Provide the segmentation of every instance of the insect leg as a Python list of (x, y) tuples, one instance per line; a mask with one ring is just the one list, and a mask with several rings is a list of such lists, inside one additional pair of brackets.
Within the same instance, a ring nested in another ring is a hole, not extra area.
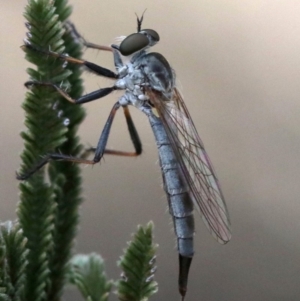
[(91, 71), (98, 75), (110, 78), (118, 79), (118, 75), (112, 71), (108, 69), (95, 64), (91, 62), (71, 57), (65, 54), (62, 54), (58, 53), (48, 50), (40, 49), (28, 43), (20, 47), (25, 51), (29, 50), (28, 49), (32, 51), (38, 52), (47, 56), (51, 56), (52, 57), (61, 59), (61, 60), (76, 64), (82, 65), (86, 67)]
[[(105, 149), (104, 152), (105, 154), (121, 156), (133, 157), (138, 156), (142, 153), (142, 144), (135, 126), (131, 117), (130, 112), (128, 108), (128, 106), (123, 106), (123, 109), (126, 120), (127, 125), (131, 140), (133, 144), (135, 151), (133, 152), (122, 151), (116, 150)], [(85, 157), (91, 152), (97, 152), (97, 148), (91, 148), (86, 150)]]
[(128, 106), (124, 106), (123, 108), (126, 121), (132, 142), (136, 152), (136, 155), (140, 155), (142, 152), (142, 146), (141, 141), (130, 114), (130, 112), (128, 108)]
[(71, 96), (66, 92), (58, 86), (56, 84), (45, 82), (31, 81), (29, 81), (25, 83), (25, 87), (29, 88), (33, 86), (46, 86), (51, 87), (57, 90), (58, 93), (67, 100), (72, 103), (77, 104), (81, 104), (85, 103), (104, 97), (119, 88), (114, 87), (116, 86), (100, 89), (98, 90), (87, 94), (76, 99), (71, 98)]
[(19, 180), (26, 180), (48, 163), (51, 161), (68, 161), (78, 163), (91, 164), (95, 164), (96, 162), (91, 161), (93, 160), (88, 160), (80, 158), (70, 156), (58, 153), (49, 153), (44, 156), (41, 161), (36, 164), (32, 169), (25, 172), (21, 174), (17, 173), (16, 174), (16, 178)]

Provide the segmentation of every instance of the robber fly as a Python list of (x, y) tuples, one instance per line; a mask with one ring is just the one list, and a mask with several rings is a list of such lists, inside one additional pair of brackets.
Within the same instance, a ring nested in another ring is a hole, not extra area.
[[(165, 190), (167, 194), (170, 213), (173, 219), (179, 256), (179, 291), (183, 300), (186, 293), (188, 276), (190, 266), (194, 252), (193, 242), (194, 230), (194, 221), (193, 212), (194, 206), (199, 211), (206, 226), (219, 243), (224, 244), (231, 239), (230, 221), (224, 198), (219, 185), (217, 177), (188, 111), (175, 83), (175, 75), (167, 60), (159, 53), (147, 51), (158, 42), (160, 38), (157, 32), (151, 29), (141, 29), (143, 17), (137, 18), (138, 30), (121, 41), (120, 45), (102, 46), (86, 42), (78, 33), (73, 25), (69, 24), (75, 36), (82, 41), (85, 46), (113, 52), (116, 73), (93, 63), (54, 52), (39, 50), (29, 43), (22, 47), (25, 51), (29, 49), (43, 53), (48, 56), (56, 57), (64, 61), (84, 66), (96, 74), (116, 80), (112, 87), (104, 88), (85, 95), (77, 99), (73, 99), (55, 83), (30, 81), (24, 84), (28, 87), (38, 85), (52, 87), (66, 99), (75, 104), (81, 104), (101, 98), (116, 90), (124, 90), (124, 93), (113, 106), (101, 135), (92, 160), (74, 157), (58, 153), (47, 154), (39, 163), (30, 170), (16, 176), (20, 180), (25, 180), (51, 160), (68, 161), (89, 164), (94, 164), (100, 161), (104, 154), (127, 156), (137, 156), (141, 154), (142, 148), (141, 142), (127, 107), (133, 105), (146, 115), (149, 120), (156, 139)], [(120, 107), (123, 108), (131, 139), (136, 152), (126, 152), (106, 149), (106, 145), (115, 114)]]

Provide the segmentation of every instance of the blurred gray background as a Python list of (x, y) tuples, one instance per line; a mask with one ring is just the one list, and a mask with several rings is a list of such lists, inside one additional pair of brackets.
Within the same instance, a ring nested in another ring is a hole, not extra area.
[[(196, 252), (191, 269), (187, 300), (219, 301), (264, 300), (299, 300), (300, 288), (300, 187), (299, 183), (300, 167), (300, 83), (300, 1), (286, 0), (215, 0), (172, 0), (132, 0), (124, 1), (106, 0), (70, 1), (74, 8), (72, 20), (87, 40), (101, 44), (111, 44), (117, 36), (130, 34), (136, 30), (135, 12), (140, 15), (147, 7), (143, 27), (158, 30), (162, 40), (153, 50), (163, 53), (177, 73), (178, 83), (197, 128), (218, 174), (232, 219), (233, 237), (229, 244), (221, 246), (210, 236), (201, 220), (197, 216)], [(156, 278), (159, 283), (159, 293), (152, 300), (178, 300), (177, 285), (177, 256), (171, 220), (167, 212), (167, 202), (163, 189), (156, 148), (151, 130), (145, 116), (132, 107), (131, 111), (144, 145), (144, 152), (140, 158), (119, 158), (106, 156), (100, 165), (83, 168), (85, 201), (81, 210), (82, 217), (76, 247), (76, 251), (86, 253), (97, 251), (105, 258), (108, 276), (117, 279), (120, 273), (115, 263), (137, 225), (153, 220), (155, 224), (155, 238), (159, 246)], [(28, 79), (25, 70), (28, 65), (20, 48), (26, 31), (22, 14), (26, 1), (17, 0), (11, 1), (1, 0), (0, 79), (1, 100), (0, 201), (1, 220), (14, 219), (18, 195), (15, 173), (20, 164), (19, 155), (22, 149), (22, 141), (18, 134), (23, 128), (24, 116), (21, 105), (26, 90), (22, 84)], [(87, 117), (80, 130), (83, 143), (95, 145), (110, 110), (119, 94), (115, 93), (107, 98), (86, 105)], [(108, 145), (111, 148), (132, 150), (123, 115), (118, 114)], [(84, 57), (105, 67), (114, 68), (111, 54), (88, 50)], [(85, 77), (86, 93), (112, 84), (109, 80), (89, 74)], [(70, 290), (66, 295), (67, 300), (79, 300), (79, 295)]]

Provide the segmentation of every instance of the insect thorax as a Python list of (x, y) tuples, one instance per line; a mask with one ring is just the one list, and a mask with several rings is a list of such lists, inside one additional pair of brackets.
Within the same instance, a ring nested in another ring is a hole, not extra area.
[(123, 96), (119, 100), (120, 104), (123, 105), (131, 104), (137, 107), (143, 106), (149, 99), (145, 92), (145, 87), (155, 90), (162, 93), (168, 98), (172, 95), (174, 84), (174, 74), (167, 60), (159, 53), (154, 52), (150, 53), (145, 53), (145, 52), (135, 58), (135, 56), (124, 66), (126, 71), (124, 73), (124, 69), (122, 66), (122, 71), (118, 73), (122, 74), (122, 78), (117, 81), (115, 85), (117, 88), (126, 90)]

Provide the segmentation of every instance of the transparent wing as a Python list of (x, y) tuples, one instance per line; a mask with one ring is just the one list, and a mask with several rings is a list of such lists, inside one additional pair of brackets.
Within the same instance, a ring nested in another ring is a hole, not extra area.
[(231, 237), (230, 222), (229, 216), (222, 192), (219, 185), (217, 177), (204, 147), (182, 98), (178, 90), (175, 87), (172, 99), (168, 99), (158, 92), (151, 90), (147, 91), (151, 102), (156, 109), (162, 121), (182, 172), (184, 179), (190, 190), (190, 194), (194, 202), (195, 206), (201, 214), (204, 222), (217, 241), (223, 244), (229, 241)]

